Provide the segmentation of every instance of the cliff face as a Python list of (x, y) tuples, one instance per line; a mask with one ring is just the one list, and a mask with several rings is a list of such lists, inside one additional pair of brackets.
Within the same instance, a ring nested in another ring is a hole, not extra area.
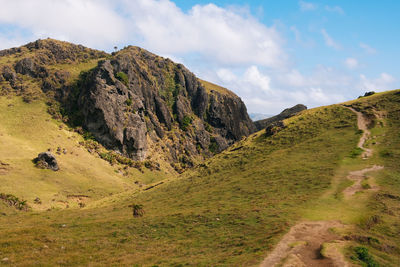
[(255, 129), (247, 114), (246, 107), (240, 99), (232, 93), (226, 93), (207, 90), (196, 77), (181, 64), (176, 64), (169, 60), (155, 55), (138, 47), (129, 47), (117, 53), (112, 58), (99, 62), (97, 67), (88, 74), (78, 99), (84, 118), (83, 125), (104, 145), (112, 149), (116, 148), (125, 155), (138, 160), (144, 160), (150, 150), (150, 143), (154, 146), (165, 145), (164, 150), (169, 154), (172, 161), (183, 161), (190, 164), (191, 158), (207, 156), (224, 149), (235, 141), (249, 134)]
[(170, 60), (160, 57), (140, 48), (131, 46), (111, 55), (103, 52), (64, 42), (49, 39), (33, 42), (22, 47), (0, 51), (0, 58), (7, 58), (7, 64), (0, 64), (0, 80), (2, 93), (15, 92), (24, 96), (30, 101), (42, 97), (56, 99), (62, 107), (65, 120), (74, 121), (74, 125), (80, 125), (94, 136), (96, 140), (107, 148), (116, 151), (135, 160), (149, 159), (166, 161), (178, 169), (192, 166), (197, 160), (201, 160), (222, 150), (234, 142), (255, 131), (255, 126), (248, 116), (246, 108), (240, 98), (228, 90), (199, 79), (181, 64), (176, 64)]

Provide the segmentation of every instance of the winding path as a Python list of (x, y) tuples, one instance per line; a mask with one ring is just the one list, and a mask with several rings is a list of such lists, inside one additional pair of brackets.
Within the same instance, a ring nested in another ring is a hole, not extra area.
[[(338, 235), (331, 231), (332, 228), (341, 228), (345, 226), (339, 221), (304, 221), (293, 226), (290, 230), (281, 240), (270, 254), (265, 258), (259, 267), (266, 267), (281, 266), (286, 267), (325, 266), (344, 267), (348, 266), (343, 256), (338, 249), (343, 243)], [(354, 184), (343, 191), (344, 197), (350, 197), (359, 191), (363, 190), (361, 183), (365, 177), (365, 173), (383, 169), (383, 166), (374, 165), (373, 167), (367, 168), (360, 170), (350, 172), (347, 178), (355, 182)], [(372, 156), (373, 152), (371, 149), (364, 147), (365, 142), (370, 136), (370, 132), (368, 129), (368, 122), (362, 113), (357, 111), (350, 107), (346, 107), (356, 114), (358, 127), (363, 133), (358, 143), (358, 147), (363, 149), (362, 158), (366, 159)], [(328, 243), (333, 244), (333, 246), (327, 246), (324, 250), (325, 258), (321, 254), (322, 246)], [(372, 187), (372, 189), (377, 189), (377, 187)]]

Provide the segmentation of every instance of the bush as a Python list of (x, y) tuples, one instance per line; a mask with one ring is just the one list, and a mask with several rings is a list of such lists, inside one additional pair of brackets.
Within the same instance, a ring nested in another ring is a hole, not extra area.
[(379, 267), (379, 264), (375, 262), (375, 261), (371, 255), (369, 255), (369, 253), (368, 248), (359, 246), (361, 247), (355, 247), (354, 251), (355, 251), (356, 254), (358, 259), (365, 263), (369, 267)]
[(132, 99), (127, 99), (126, 101), (126, 105), (129, 106), (131, 106), (133, 102), (132, 103)]
[(390, 157), (394, 156), (393, 155), (393, 153), (388, 150), (384, 149), (385, 150), (382, 150), (379, 152), (380, 156), (385, 158)]
[(128, 78), (127, 74), (126, 74), (123, 72), (118, 72), (115, 76), (115, 77), (127, 86), (128, 86), (129, 82), (129, 78)]
[(185, 116), (182, 120), (182, 122), (180, 124), (180, 128), (185, 131), (186, 131), (192, 122), (192, 118), (188, 116)]
[(215, 153), (213, 154), (217, 153), (218, 149), (219, 151), (219, 146), (216, 141), (214, 137), (211, 137), (210, 139), (210, 143), (209, 148), (210, 152)]
[(143, 216), (145, 212), (144, 213), (143, 205), (139, 204), (133, 204), (128, 206), (132, 208), (132, 212), (134, 217), (141, 217)]
[(19, 210), (27, 211), (31, 208), (28, 205), (26, 200), (21, 200), (17, 197), (11, 194), (8, 194), (0, 193), (0, 200), (1, 200), (7, 204), (9, 206), (14, 207)]
[(358, 147), (354, 148), (350, 153), (350, 157), (352, 158), (355, 158), (362, 154), (363, 153), (363, 149), (362, 149)]

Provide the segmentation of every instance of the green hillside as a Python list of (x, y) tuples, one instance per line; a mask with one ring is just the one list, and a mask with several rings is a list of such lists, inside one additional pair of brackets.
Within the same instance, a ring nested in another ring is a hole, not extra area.
[[(115, 172), (115, 168), (77, 145), (79, 137), (64, 128), (66, 126), (49, 118), (42, 102), (24, 103), (19, 97), (1, 98), (1, 158), (1, 162), (8, 164), (1, 174), (0, 192), (11, 194), (27, 200), (33, 211), (22, 212), (1, 203), (0, 232), (0, 258), (8, 258), (10, 263), (21, 265), (85, 265), (95, 262), (100, 265), (133, 264), (148, 266), (222, 265), (249, 266), (260, 262), (292, 225), (302, 218), (314, 220), (339, 219), (353, 227), (352, 232), (378, 240), (374, 243), (362, 238), (351, 240), (345, 251), (348, 259), (354, 254), (352, 246), (365, 245), (382, 266), (394, 266), (399, 255), (398, 244), (399, 198), (400, 194), (398, 158), (399, 154), (399, 96), (396, 91), (360, 99), (349, 104), (367, 113), (374, 109), (388, 115), (376, 121), (372, 132), (374, 137), (368, 144), (377, 151), (371, 159), (363, 160), (354, 153), (360, 134), (356, 126), (356, 115), (344, 107), (336, 105), (309, 110), (284, 122), (288, 126), (270, 137), (261, 130), (195, 168), (150, 190), (140, 190), (134, 183), (135, 178), (145, 179), (143, 173), (126, 177)], [(351, 183), (343, 177), (344, 172), (373, 164), (385, 165), (385, 170), (376, 173), (374, 182), (381, 187), (381, 191), (358, 194), (353, 207), (339, 193)], [(74, 154), (60, 155), (61, 172), (36, 169), (30, 161), (39, 151), (59, 146)], [(58, 202), (73, 194), (87, 194), (92, 198), (83, 209), (73, 205), (66, 209), (51, 202)], [(129, 204), (142, 204), (145, 212), (144, 217), (133, 217)], [(39, 195), (50, 209), (43, 211), (32, 200)], [(65, 192), (55, 197), (54, 192)], [(371, 221), (370, 216), (380, 218)]]
[[(316, 223), (336, 225), (329, 231), (329, 239), (316, 241), (317, 247), (310, 252), (320, 255), (321, 261), (340, 260), (354, 265), (369, 266), (397, 266), (400, 259), (400, 114), (400, 91), (384, 92), (341, 104), (306, 110), (267, 130), (263, 130), (244, 138), (215, 156), (180, 174), (155, 169), (143, 162), (135, 166), (119, 163), (113, 158), (119, 153), (111, 153), (94, 141), (90, 134), (78, 128), (71, 128), (52, 112), (55, 102), (41, 91), (38, 80), (19, 75), (24, 92), (8, 91), (3, 86), (0, 105), (0, 263), (18, 266), (220, 266), (257, 266), (270, 256), (292, 230), (299, 226)], [(98, 58), (50, 65), (49, 70), (67, 68), (71, 76), (64, 83), (72, 85), (81, 72), (93, 68), (104, 55), (100, 54)], [(32, 160), (40, 153), (49, 150), (55, 154), (61, 169), (57, 172), (37, 168)], [(287, 244), (290, 249), (287, 255), (280, 255), (279, 265), (291, 264), (298, 259), (291, 251), (301, 251), (313, 246), (298, 238)], [(222, 95), (230, 93), (223, 88), (201, 80), (205, 90), (218, 92)], [(361, 112), (369, 129), (359, 130), (357, 112)], [(11, 64), (21, 56), (17, 54), (5, 58), (1, 64)], [(358, 145), (365, 135), (365, 144)], [(135, 206), (136, 211), (140, 216), (133, 216)], [(365, 156), (367, 149), (371, 155)]]

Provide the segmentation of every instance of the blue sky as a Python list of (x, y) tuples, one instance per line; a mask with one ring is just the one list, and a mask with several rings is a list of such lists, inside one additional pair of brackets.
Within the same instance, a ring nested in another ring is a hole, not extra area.
[(355, 98), (367, 91), (381, 91), (400, 88), (400, 71), (396, 66), (400, 59), (398, 50), (400, 18), (400, 2), (392, 0), (374, 1), (370, 0), (304, 1), (291, 0), (281, 1), (265, 1), (143, 0), (67, 0), (63, 1), (41, 0), (34, 1), (24, 0), (7, 1), (0, 0), (0, 49), (21, 45), (35, 39), (50, 37), (82, 44), (94, 48), (111, 51), (115, 45), (121, 48), (128, 44), (137, 45), (184, 64), (198, 76), (229, 88), (244, 100), (250, 112), (273, 114), (289, 106), (302, 103), (312, 107), (334, 103)]

